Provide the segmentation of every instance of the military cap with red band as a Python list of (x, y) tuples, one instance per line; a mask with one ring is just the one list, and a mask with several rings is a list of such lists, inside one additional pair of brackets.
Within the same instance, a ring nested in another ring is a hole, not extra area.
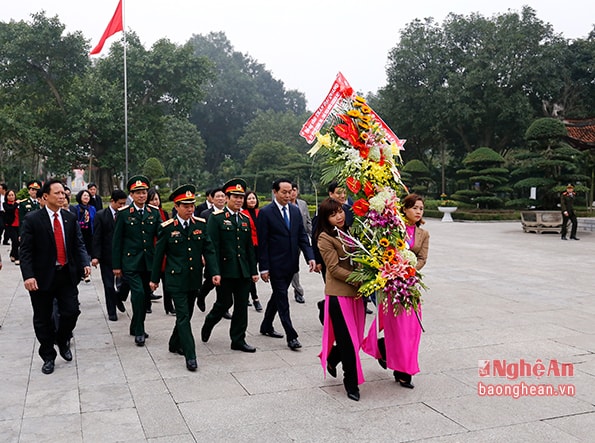
[(194, 185), (189, 184), (185, 184), (177, 188), (173, 191), (169, 197), (169, 200), (175, 203), (195, 203), (196, 195), (196, 189)]
[(129, 192), (132, 192), (142, 190), (148, 190), (150, 186), (150, 182), (148, 178), (141, 175), (137, 175), (130, 178), (127, 183), (127, 188)]
[(235, 178), (230, 180), (223, 186), (223, 190), (225, 194), (245, 195), (247, 185), (245, 180), (239, 178)]

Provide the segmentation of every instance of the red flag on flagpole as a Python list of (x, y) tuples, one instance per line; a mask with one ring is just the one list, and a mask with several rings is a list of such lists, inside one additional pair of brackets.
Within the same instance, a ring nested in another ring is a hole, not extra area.
[(108, 38), (118, 32), (123, 30), (122, 0), (119, 0), (117, 7), (114, 14), (102, 36), (98, 44), (90, 53), (92, 55), (100, 53), (107, 39)]

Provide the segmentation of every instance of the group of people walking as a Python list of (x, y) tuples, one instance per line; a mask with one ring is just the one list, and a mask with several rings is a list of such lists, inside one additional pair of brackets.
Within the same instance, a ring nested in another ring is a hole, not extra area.
[[(228, 313), (231, 317), (229, 334), (231, 350), (253, 353), (257, 349), (246, 341), (250, 297), (256, 310), (265, 312), (259, 330), (262, 335), (276, 339), (285, 339), (290, 350), (300, 350), (299, 335), (291, 320), (288, 291), (293, 284), (296, 301), (303, 302), (303, 291), (298, 279), (300, 253), (305, 257), (310, 273), (325, 269), (325, 298), (322, 307), (323, 334), (320, 358), (324, 368), (333, 377), (337, 377), (337, 367), (341, 362), (344, 373), (344, 385), (349, 398), (359, 400), (359, 386), (364, 380), (359, 357), (360, 348), (377, 358), (381, 367), (393, 369), (395, 380), (403, 386), (412, 388), (411, 376), (418, 372), (417, 362), (420, 328), (415, 316), (404, 314), (394, 317), (381, 311), (364, 339), (365, 311), (363, 300), (357, 297), (357, 285), (346, 281), (353, 268), (348, 250), (337, 235), (337, 230), (346, 230), (353, 218), (346, 202), (334, 198), (335, 189), (320, 205), (313, 232), (309, 219), (296, 202), (296, 187), (290, 180), (278, 179), (272, 185), (272, 202), (261, 209), (256, 194), (248, 190), (244, 180), (235, 178), (213, 192), (208, 203), (196, 207), (196, 188), (192, 185), (177, 187), (168, 198), (174, 204), (171, 218), (162, 210), (159, 194), (151, 189), (149, 179), (138, 174), (127, 182), (128, 195), (122, 190), (113, 190), (108, 207), (98, 210), (88, 189), (77, 194), (77, 205), (70, 209), (64, 186), (58, 179), (30, 185), (30, 194), (39, 190), (43, 208), (34, 208), (33, 198), (26, 204), (33, 209), (21, 224), (19, 256), (25, 288), (29, 291), (34, 314), (34, 327), (45, 374), (53, 373), (58, 352), (66, 362), (71, 360), (70, 339), (80, 313), (77, 285), (91, 274), (91, 266), (100, 266), (109, 320), (117, 321), (117, 310), (125, 312), (124, 302), (129, 291), (132, 311), (129, 333), (137, 346), (144, 346), (149, 336), (144, 326), (151, 294), (162, 284), (165, 304), (175, 313), (176, 321), (168, 343), (169, 351), (184, 356), (187, 369), (194, 372), (198, 366), (195, 341), (191, 323), (195, 305), (205, 312), (205, 285), (216, 288), (216, 300), (205, 317), (200, 333), (202, 342), (208, 342), (214, 328)], [(422, 229), (423, 199), (412, 194), (403, 201), (411, 250), (418, 256), (418, 270), (426, 263), (429, 235)], [(255, 291), (258, 279), (271, 284), (272, 293), (264, 309)], [(282, 330), (277, 330), (273, 324), (278, 314)]]

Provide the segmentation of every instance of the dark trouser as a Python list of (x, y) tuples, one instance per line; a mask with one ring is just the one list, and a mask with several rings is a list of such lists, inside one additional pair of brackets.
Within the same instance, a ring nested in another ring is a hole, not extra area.
[(130, 334), (136, 336), (141, 336), (145, 334), (144, 322), (146, 317), (147, 304), (150, 306), (150, 295), (151, 293), (149, 284), (150, 280), (150, 271), (140, 271), (138, 272), (125, 272), (124, 276), (130, 287), (132, 311), (133, 311), (130, 328)]
[(327, 298), (329, 301), (329, 314), (332, 326), (334, 331), (336, 344), (331, 350), (327, 359), (331, 366), (336, 367), (340, 361), (342, 364), (344, 375), (344, 385), (349, 390), (357, 390), (358, 386), (357, 379), (357, 373), (355, 349), (350, 335), (337, 297), (332, 296)]
[[(4, 211), (0, 211), (0, 240), (2, 240), (2, 234), (3, 234), (5, 230), (4, 219)], [(3, 242), (6, 243), (6, 242), (7, 241)]]
[(288, 342), (298, 337), (297, 333), (293, 327), (291, 322), (288, 295), (288, 288), (294, 275), (290, 275), (283, 278), (278, 277), (276, 278), (271, 277), (270, 281), (272, 293), (267, 305), (263, 319), (260, 328), (260, 332), (269, 332), (273, 330), (273, 321), (277, 312), (282, 325)]
[(206, 317), (204, 327), (210, 330), (220, 321), (224, 313), (234, 305), (230, 328), (230, 336), (232, 344), (237, 345), (241, 345), (245, 343), (245, 338), (248, 321), (247, 305), (251, 279), (249, 278), (222, 278), (220, 287), (217, 292), (217, 299), (211, 310)]
[(19, 259), (19, 252), (18, 250), (19, 246), (18, 227), (8, 226), (5, 229), (5, 239), (7, 236), (10, 240), (11, 244), (10, 256), (17, 260)]
[(577, 229), (577, 220), (576, 216), (574, 212), (570, 212), (568, 216), (567, 216), (563, 214), (563, 219), (561, 231), (561, 236), (565, 238), (567, 231), (567, 226), (569, 220), (572, 224), (570, 236), (572, 238), (576, 237)]
[[(196, 354), (195, 341), (192, 332), (191, 323), (197, 292), (196, 290), (184, 292), (172, 292), (167, 290), (171, 295), (176, 312), (176, 323), (169, 341), (169, 348), (176, 350), (182, 348), (186, 359), (196, 359)], [(164, 287), (164, 295), (166, 290)]]
[(294, 290), (294, 296), (300, 295), (303, 296), (304, 292), (303, 288), (300, 283), (299, 276), (299, 271), (293, 275), (292, 279), (291, 284)]
[(205, 268), (204, 275), (204, 280), (199, 292), (199, 297), (201, 297), (204, 299), (215, 286), (212, 282), (212, 277)]
[[(54, 279), (50, 289), (46, 291), (38, 291), (30, 292), (31, 303), (33, 310), (33, 324), (36, 336), (40, 343), (39, 354), (43, 360), (54, 360), (57, 354), (53, 344), (57, 343), (60, 347), (65, 345), (70, 338), (80, 314), (77, 287), (72, 284), (68, 271), (65, 267), (62, 271), (56, 271)], [(52, 317), (54, 299), (57, 300), (60, 317), (59, 326), (56, 331)]]
[(116, 304), (118, 296), (115, 289), (115, 277), (111, 266), (101, 264), (100, 267), (102, 282), (103, 282), (106, 305), (108, 315), (116, 315)]
[(116, 291), (117, 297), (123, 302), (127, 300), (130, 291), (130, 287), (125, 277), (123, 276), (121, 277), (116, 277), (115, 279)]

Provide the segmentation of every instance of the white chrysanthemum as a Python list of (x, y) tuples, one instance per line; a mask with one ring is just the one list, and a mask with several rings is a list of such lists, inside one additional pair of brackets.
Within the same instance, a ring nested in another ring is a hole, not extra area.
[(391, 192), (384, 190), (377, 194), (369, 200), (370, 209), (373, 209), (380, 214), (384, 212), (386, 202), (392, 198)]
[(403, 249), (405, 250), (400, 251), (400, 253), (404, 260), (407, 260), (411, 266), (415, 267), (417, 264), (417, 259), (416, 255), (412, 251), (408, 249)]

